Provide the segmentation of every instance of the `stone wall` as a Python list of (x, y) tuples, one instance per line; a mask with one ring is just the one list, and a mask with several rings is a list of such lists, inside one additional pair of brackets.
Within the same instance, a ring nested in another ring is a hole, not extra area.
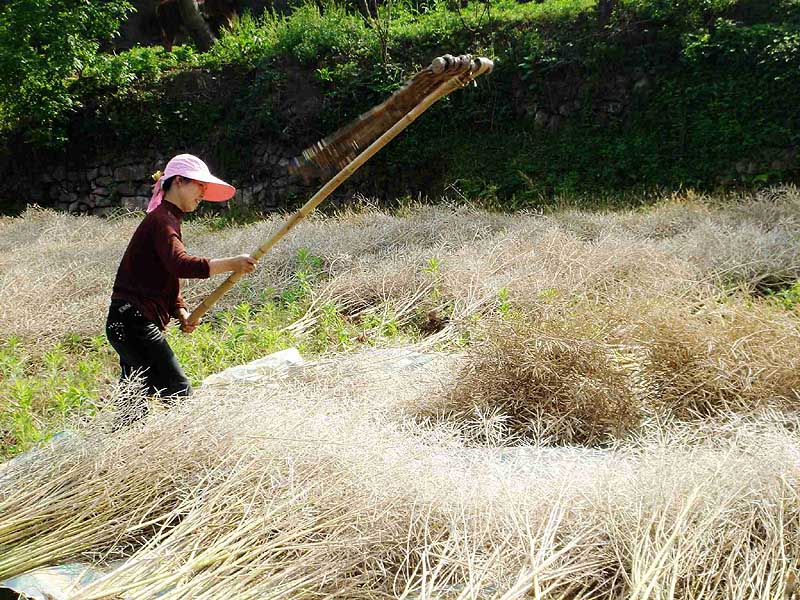
[(60, 165), (42, 174), (41, 181), (47, 186), (45, 198), (40, 198), (38, 203), (75, 213), (90, 213), (100, 215), (108, 214), (117, 207), (134, 208), (144, 208), (149, 200), (152, 183), (149, 175), (156, 170), (151, 163), (128, 164), (119, 165), (105, 164), (91, 165), (84, 169), (70, 168)]
[[(139, 209), (146, 207), (152, 191), (152, 173), (163, 169), (170, 157), (150, 149), (131, 149), (136, 151), (136, 159), (127, 159), (117, 153), (105, 162), (72, 165), (47, 162), (40, 180), (28, 182), (26, 195), (34, 202), (74, 213), (108, 215), (118, 208)], [(248, 157), (249, 163), (237, 175), (214, 167), (213, 152), (187, 150), (206, 160), (214, 173), (236, 186), (238, 191), (232, 201), (238, 206), (253, 206), (266, 211), (282, 207), (299, 195), (310, 196), (317, 188), (289, 175), (286, 168), (287, 158), (297, 153), (298, 147), (290, 148), (276, 140), (264, 140), (254, 143)], [(564, 126), (582, 110), (585, 82), (575, 77), (564, 77), (545, 82), (545, 92), (535, 99), (526, 94), (521, 80), (515, 79), (514, 110), (521, 119), (532, 119), (534, 126), (554, 131)], [(614, 118), (624, 119), (629, 111), (633, 97), (648, 86), (653, 74), (637, 71), (629, 75), (620, 75), (603, 83), (602, 90), (591, 99), (591, 109), (597, 121), (604, 122)], [(312, 120), (322, 105), (318, 92), (309, 88), (307, 72), (297, 69), (287, 69), (287, 108), (280, 116), (286, 122)], [(379, 193), (382, 185), (368, 165), (350, 183), (356, 182), (363, 193)], [(317, 140), (301, 136), (300, 142), (305, 146)]]
[[(312, 71), (292, 58), (284, 57), (264, 71), (211, 70), (197, 69), (174, 76), (164, 101), (185, 102), (187, 96), (210, 105), (230, 107), (233, 118), (221, 117), (204, 136), (189, 134), (175, 137), (176, 147), (162, 147), (161, 142), (170, 138), (127, 140), (113, 132), (107, 136), (102, 124), (91, 138), (76, 134), (65, 150), (49, 152), (9, 141), (9, 152), (0, 154), (0, 215), (32, 203), (76, 213), (106, 215), (119, 208), (140, 209), (146, 206), (152, 191), (152, 172), (163, 170), (172, 153), (189, 152), (204, 158), (213, 172), (238, 188), (233, 204), (268, 211), (298, 205), (319, 188), (320, 182), (305, 183), (287, 174), (287, 160), (335, 129), (330, 123), (322, 125), (325, 92)], [(566, 68), (532, 85), (516, 72), (498, 88), (511, 92), (490, 100), (498, 103), (498, 114), (508, 114), (530, 133), (531, 143), (545, 151), (572, 122), (592, 122), (614, 126), (613, 140), (658, 89), (659, 72), (651, 67), (610, 74), (601, 83), (590, 81)], [(357, 172), (328, 201), (336, 203), (347, 200), (354, 192), (384, 200), (421, 194), (435, 197), (465, 174), (446, 161), (417, 161), (412, 169), (395, 166), (412, 155), (391, 156), (383, 163), (388, 148)], [(706, 179), (706, 185), (732, 186), (784, 180), (798, 171), (798, 146), (781, 144), (762, 148), (743, 156), (731, 153), (730, 164), (717, 169), (716, 180)], [(486, 185), (491, 194), (505, 185), (512, 189), (529, 157), (519, 154), (519, 161), (509, 160), (472, 187)], [(268, 123), (247, 128), (247, 111), (235, 102), (249, 86), (259, 90), (259, 94), (246, 97), (253, 110), (271, 115)], [(545, 169), (554, 164), (556, 176), (565, 165), (557, 155), (551, 164), (544, 159)], [(480, 152), (478, 141), (456, 148)], [(232, 125), (235, 135), (228, 137), (222, 133)], [(555, 190), (557, 184), (549, 183), (538, 188)], [(597, 130), (598, 141), (604, 144), (601, 129)], [(741, 122), (744, 128), (752, 132), (751, 123)], [(506, 155), (515, 157), (513, 148)]]
[(532, 119), (535, 127), (555, 131), (568, 123), (570, 119), (585, 109), (589, 110), (598, 123), (605, 124), (613, 120), (619, 120), (627, 118), (636, 95), (649, 90), (656, 75), (655, 68), (648, 71), (638, 68), (629, 73), (620, 73), (603, 81), (597, 89), (588, 90), (586, 81), (573, 75), (569, 75), (542, 82), (543, 90), (541, 94), (531, 96), (526, 88), (526, 83), (520, 78), (514, 79), (512, 104), (517, 117)]
[[(27, 182), (27, 194), (32, 202), (72, 213), (106, 216), (121, 208), (132, 210), (144, 209), (148, 205), (154, 182), (151, 175), (159, 170), (163, 171), (170, 156), (154, 155), (146, 159), (134, 160), (117, 158), (113, 161), (84, 165), (71, 165), (64, 162), (43, 167), (38, 177)], [(277, 209), (286, 204), (286, 199), (315, 191), (316, 187), (289, 175), (287, 170), (288, 160), (280, 148), (269, 144), (261, 144), (254, 148), (254, 163), (258, 166), (248, 173), (246, 180), (222, 172), (210, 165), (212, 172), (234, 185), (238, 189), (232, 201), (241, 206), (256, 206), (261, 210)]]

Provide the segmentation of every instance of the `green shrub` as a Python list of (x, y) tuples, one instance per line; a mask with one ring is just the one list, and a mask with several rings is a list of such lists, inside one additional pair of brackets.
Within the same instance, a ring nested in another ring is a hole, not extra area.
[(73, 93), (72, 81), (97, 60), (99, 43), (112, 37), (131, 6), (124, 0), (10, 0), (0, 6), (0, 136), (16, 127), (23, 127), (28, 141), (47, 146), (64, 142), (64, 119), (84, 100)]
[[(158, 48), (139, 48), (90, 60), (78, 79), (62, 83), (74, 106), (86, 105), (71, 124), (72, 153), (90, 152), (102, 145), (150, 146), (166, 138), (186, 142), (202, 129), (213, 142), (216, 162), (234, 176), (249, 171), (251, 143), (267, 137), (293, 145), (298, 138), (333, 131), (387, 97), (413, 72), (444, 51), (470, 51), (495, 58), (496, 70), (475, 88), (448, 96), (376, 156), (365, 170), (365, 193), (399, 194), (419, 190), (434, 196), (450, 188), (490, 206), (513, 208), (536, 205), (561, 195), (612, 194), (620, 191), (686, 187), (755, 186), (795, 179), (799, 163), (789, 153), (800, 141), (794, 106), (789, 100), (800, 94), (800, 9), (796, 0), (620, 0), (608, 25), (598, 26), (595, 0), (548, 0), (542, 3), (499, 0), (474, 2), (457, 9), (444, 0), (391, 3), (369, 28), (362, 17), (332, 2), (322, 15), (315, 3), (300, 4), (288, 17), (267, 12), (256, 20), (247, 14), (204, 55), (182, 46), (169, 55)], [(284, 83), (299, 67), (322, 95), (321, 111), (310, 122), (286, 124), (281, 103)], [(627, 78), (625, 111), (617, 114), (602, 108), (617, 76)], [(17, 131), (29, 138), (47, 130), (60, 139), (53, 122), (41, 119), (35, 109)], [(580, 104), (554, 128), (536, 125), (537, 110), (558, 114), (566, 100)], [(187, 94), (181, 91), (194, 77), (219, 80), (219, 93)]]

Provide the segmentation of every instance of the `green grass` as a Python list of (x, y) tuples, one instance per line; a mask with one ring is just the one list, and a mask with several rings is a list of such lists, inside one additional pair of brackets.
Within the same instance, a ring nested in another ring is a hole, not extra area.
[(202, 323), (192, 334), (185, 335), (176, 327), (168, 330), (167, 338), (193, 385), (197, 385), (207, 376), (233, 366), (245, 363), (264, 355), (290, 347), (302, 345), (300, 340), (282, 330), (299, 311), (297, 306), (282, 307), (272, 302), (256, 309), (246, 302), (231, 310), (217, 313), (211, 321)]
[(102, 336), (83, 339), (70, 337), (58, 343), (43, 354), (37, 356), (23, 340), (13, 337), (0, 342), (0, 398), (4, 399), (0, 406), (0, 456), (11, 456), (48, 437), (66, 417), (84, 411), (92, 412), (93, 404), (114, 378), (115, 357)]
[(87, 82), (123, 93), (134, 88), (141, 89), (156, 84), (178, 72), (199, 68), (216, 69), (238, 65), (249, 68), (281, 55), (289, 55), (306, 64), (318, 64), (323, 58), (378, 59), (381, 55), (381, 28), (389, 27), (389, 44), (392, 49), (401, 50), (411, 42), (417, 44), (420, 40), (448, 44), (453, 36), (499, 26), (511, 27), (536, 21), (544, 24), (566, 20), (594, 8), (595, 0), (551, 0), (541, 3), (520, 3), (515, 0), (498, 0), (489, 4), (483, 1), (471, 2), (458, 11), (451, 10), (445, 0), (431, 0), (414, 6), (410, 3), (393, 3), (391, 11), (383, 6), (378, 19), (380, 27), (368, 27), (361, 16), (334, 2), (329, 3), (323, 15), (312, 1), (298, 6), (289, 16), (266, 12), (256, 19), (247, 12), (239, 19), (232, 30), (224, 33), (209, 52), (200, 54), (190, 46), (176, 46), (171, 54), (158, 47), (139, 47), (113, 54), (102, 54), (82, 75)]
[[(313, 325), (302, 334), (293, 334), (286, 328), (306, 313), (309, 306), (310, 277), (301, 265), (297, 284), (278, 296), (258, 306), (242, 303), (230, 310), (215, 313), (190, 334), (184, 334), (174, 325), (167, 330), (167, 338), (192, 384), (196, 387), (207, 376), (233, 366), (240, 365), (286, 348), (295, 347), (306, 357), (389, 341), (412, 341), (419, 338), (419, 332), (412, 326), (402, 327), (390, 318), (369, 317), (357, 322), (345, 319), (334, 304), (323, 305)], [(90, 416), (95, 413), (97, 401), (110, 392), (119, 375), (118, 358), (103, 335), (86, 338), (71, 337), (60, 342), (42, 354), (35, 354), (34, 345), (16, 337), (0, 341), (0, 442), (0, 459), (12, 457), (47, 439), (62, 428), (66, 419), (80, 415)]]
[(769, 291), (765, 294), (780, 305), (788, 310), (799, 311), (800, 309), (800, 279), (792, 285), (776, 291)]

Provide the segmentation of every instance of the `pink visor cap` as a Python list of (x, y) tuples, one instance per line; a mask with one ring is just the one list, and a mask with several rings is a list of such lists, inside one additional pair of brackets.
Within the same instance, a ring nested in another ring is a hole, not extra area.
[(177, 175), (208, 184), (202, 200), (218, 202), (229, 200), (234, 194), (236, 190), (233, 186), (211, 174), (206, 164), (200, 159), (190, 154), (180, 154), (172, 158), (167, 164), (164, 172), (158, 179), (154, 186), (152, 196), (147, 208), (148, 213), (153, 211), (161, 204), (164, 194), (161, 186), (163, 181)]

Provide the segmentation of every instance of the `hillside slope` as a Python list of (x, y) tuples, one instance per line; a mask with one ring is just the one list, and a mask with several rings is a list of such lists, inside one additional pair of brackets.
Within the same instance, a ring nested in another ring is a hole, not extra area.
[[(61, 192), (52, 188), (53, 173), (65, 172), (140, 161), (145, 171), (183, 149), (201, 154), (241, 186), (251, 186), (254, 203), (274, 207), (302, 199), (307, 189), (288, 181), (278, 158), (291, 156), (385, 98), (410, 75), (440, 53), (465, 51), (494, 57), (498, 68), (476, 88), (462, 91), (435, 107), (367, 166), (343, 195), (355, 190), (387, 199), (406, 194), (437, 194), (448, 188), (491, 205), (514, 207), (547, 201), (557, 195), (660, 188), (755, 186), (797, 178), (800, 104), (787, 101), (800, 93), (800, 9), (793, 0), (725, 0), (721, 2), (641, 0), (617, 2), (609, 18), (599, 15), (593, 0), (553, 0), (532, 4), (497, 0), (453, 8), (441, 2), (385, 9), (382, 20), (368, 28), (361, 17), (331, 6), (321, 15), (316, 5), (302, 5), (286, 17), (266, 14), (256, 21), (246, 18), (206, 56), (185, 47), (168, 56), (154, 48), (139, 48), (113, 56), (101, 56), (72, 86), (78, 108), (60, 123), (67, 141), (57, 150), (28, 141), (35, 123), (22, 124), (7, 133), (1, 168), (0, 198), (53, 205)], [(44, 182), (36, 178), (27, 166), (35, 162), (51, 172)]]

